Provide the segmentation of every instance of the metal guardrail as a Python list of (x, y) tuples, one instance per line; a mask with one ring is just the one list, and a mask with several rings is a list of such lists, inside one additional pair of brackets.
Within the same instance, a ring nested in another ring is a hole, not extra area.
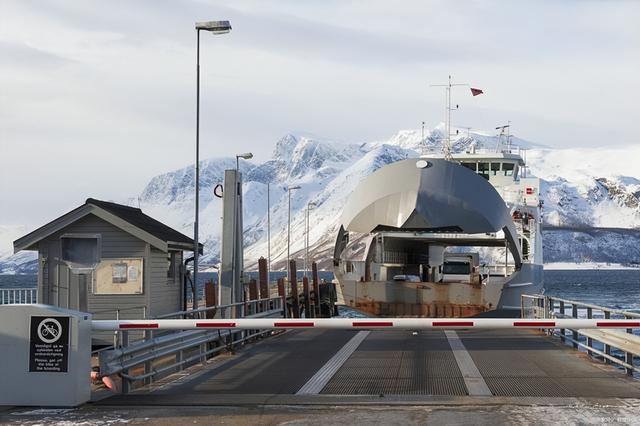
[[(197, 362), (205, 363), (208, 358), (217, 353), (253, 338), (272, 333), (272, 330), (195, 330), (171, 332), (154, 337), (154, 330), (145, 330), (145, 339), (129, 344), (129, 332), (124, 330), (120, 332), (119, 347), (108, 350), (103, 350), (99, 353), (100, 375), (105, 376), (119, 375), (122, 379), (121, 393), (127, 393), (136, 382), (148, 384), (161, 375), (179, 371)], [(181, 311), (163, 315), (158, 318), (176, 317), (199, 318), (208, 315), (223, 318), (234, 311), (238, 313), (247, 313), (244, 318), (257, 318), (283, 316), (283, 305), (281, 297), (270, 298), (186, 311)]]
[[(560, 329), (551, 333), (559, 337), (562, 342), (571, 342), (574, 349), (584, 348), (589, 355), (601, 359), (606, 363), (612, 363), (623, 367), (628, 375), (633, 375), (634, 372), (640, 372), (640, 367), (634, 365), (634, 357), (640, 356), (640, 336), (635, 335), (630, 327), (623, 332), (610, 330), (598, 330)], [(564, 299), (551, 296), (539, 295), (522, 295), (521, 300), (522, 309), (521, 314), (523, 318), (549, 319), (556, 318), (602, 318), (607, 320), (614, 319), (627, 319), (640, 318), (640, 314), (632, 312)], [(602, 349), (594, 346), (594, 341), (600, 342)]]
[(229, 318), (231, 314), (238, 318), (252, 316), (265, 311), (276, 309), (274, 306), (277, 304), (282, 305), (282, 297), (273, 297), (269, 298), (259, 299), (231, 304), (208, 307), (204, 307), (190, 310), (186, 310), (169, 313), (153, 317), (153, 319), (170, 319), (174, 318), (191, 319), (203, 319), (207, 317), (207, 313), (212, 313), (211, 316), (218, 318)]
[(37, 304), (37, 288), (2, 288), (0, 291), (0, 305), (5, 304)]

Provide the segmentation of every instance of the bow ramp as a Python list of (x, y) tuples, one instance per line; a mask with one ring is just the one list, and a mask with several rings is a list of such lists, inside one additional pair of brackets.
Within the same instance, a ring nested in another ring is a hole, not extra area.
[(363, 180), (349, 198), (342, 215), (342, 226), (346, 231), (364, 234), (384, 231), (435, 232), (443, 231), (450, 236), (441, 236), (440, 240), (456, 245), (463, 240), (465, 245), (487, 245), (487, 234), (500, 233), (503, 237), (500, 242), (496, 241), (495, 245), (504, 245), (503, 241), (507, 240), (517, 268), (522, 264), (522, 255), (515, 226), (503, 199), (489, 182), (474, 172), (453, 162), (440, 159), (430, 158), (426, 159), (408, 159), (385, 166)]

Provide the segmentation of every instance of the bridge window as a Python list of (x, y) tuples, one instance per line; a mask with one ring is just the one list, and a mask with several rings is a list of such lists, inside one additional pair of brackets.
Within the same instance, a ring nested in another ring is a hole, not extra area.
[(488, 180), (490, 171), (489, 170), (489, 163), (478, 162), (478, 174), (482, 175), (486, 179)]
[(514, 170), (514, 164), (512, 163), (503, 163), (502, 166), (502, 170), (505, 176), (513, 176)]
[(500, 163), (491, 163), (491, 175), (498, 175), (500, 171)]
[(460, 164), (462, 165), (462, 166), (467, 168), (473, 171), (474, 172), (476, 172), (476, 163), (474, 162), (464, 162)]

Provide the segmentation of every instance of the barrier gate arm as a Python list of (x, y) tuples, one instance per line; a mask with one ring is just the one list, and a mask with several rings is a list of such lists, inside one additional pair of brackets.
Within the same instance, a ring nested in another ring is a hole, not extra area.
[(307, 319), (240, 318), (227, 320), (185, 319), (141, 320), (92, 320), (92, 327), (94, 331), (133, 330), (157, 329), (162, 330), (213, 329), (247, 329), (251, 330), (266, 329), (398, 329), (410, 330), (431, 329), (508, 329), (517, 328), (540, 329), (625, 329), (640, 328), (640, 319), (525, 319), (485, 318), (472, 319), (464, 318), (393, 318), (371, 319), (335, 318)]

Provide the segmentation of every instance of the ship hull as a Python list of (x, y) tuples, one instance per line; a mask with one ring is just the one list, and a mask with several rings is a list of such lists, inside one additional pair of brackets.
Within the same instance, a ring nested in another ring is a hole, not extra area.
[(357, 281), (338, 276), (338, 302), (373, 316), (390, 317), (420, 317), (439, 318), (470, 317), (499, 310), (515, 310), (520, 308), (522, 294), (535, 294), (543, 292), (543, 265), (523, 264), (521, 269), (506, 277), (490, 277), (486, 283), (442, 282)]

